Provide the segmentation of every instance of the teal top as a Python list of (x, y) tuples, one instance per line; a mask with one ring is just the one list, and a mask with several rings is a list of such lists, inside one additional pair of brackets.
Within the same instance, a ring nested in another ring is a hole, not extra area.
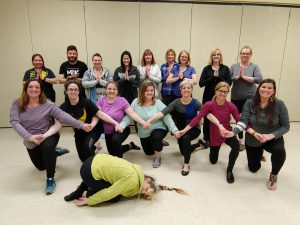
[[(149, 137), (152, 131), (156, 129), (163, 129), (167, 130), (167, 128), (173, 133), (177, 131), (178, 131), (178, 129), (175, 124), (170, 115), (168, 114), (162, 118), (152, 123), (150, 128), (146, 129), (145, 129), (141, 126), (143, 125), (137, 124), (138, 130), (138, 135), (140, 138), (144, 138)], [(138, 99), (136, 99), (131, 103), (131, 108), (145, 121), (146, 121), (152, 117), (157, 113), (162, 111), (166, 106), (163, 102), (158, 99), (155, 100), (155, 104), (150, 106), (142, 106), (138, 103)], [(121, 122), (120, 125), (123, 128), (127, 127), (131, 122), (131, 118), (126, 115)]]

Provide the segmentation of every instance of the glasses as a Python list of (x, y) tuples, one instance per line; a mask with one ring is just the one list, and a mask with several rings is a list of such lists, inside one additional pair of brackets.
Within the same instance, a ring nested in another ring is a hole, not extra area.
[(229, 92), (230, 91), (217, 90), (219, 92), (223, 94), (228, 94)]
[(80, 90), (77, 88), (68, 88), (67, 91), (72, 92), (78, 92)]

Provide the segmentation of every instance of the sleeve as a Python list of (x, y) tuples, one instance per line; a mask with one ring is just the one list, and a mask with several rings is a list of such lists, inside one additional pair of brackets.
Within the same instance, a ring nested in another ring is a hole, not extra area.
[(115, 81), (120, 85), (122, 85), (127, 81), (123, 78), (125, 77), (120, 77), (119, 74), (119, 70), (121, 69), (117, 68), (114, 73), (113, 80)]
[(196, 98), (195, 101), (196, 99), (196, 103), (195, 107), (198, 112), (201, 108), (202, 106), (202, 105)]
[(235, 64), (231, 66), (230, 69), (230, 74), (232, 82), (236, 82), (237, 80), (237, 78), (236, 78), (238, 74), (236, 73), (235, 68)]
[(92, 116), (95, 116), (99, 110), (99, 108), (95, 105), (97, 104), (94, 104), (91, 100), (87, 99), (83, 100), (86, 102), (86, 106), (87, 106), (89, 112), (91, 112)]
[(169, 130), (173, 133), (176, 133), (174, 132), (178, 131), (178, 129), (175, 124), (170, 114), (168, 114), (164, 116), (163, 119), (164, 122), (167, 126)]
[(149, 76), (150, 81), (155, 82), (153, 83), (159, 84), (161, 81), (161, 72), (158, 65), (155, 64), (152, 69), (154, 70), (152, 72), (154, 73), (150, 73), (150, 78)]
[(101, 79), (99, 81), (100, 85), (103, 85), (101, 86), (106, 87), (108, 82), (113, 80), (113, 77), (111, 75), (109, 70), (105, 68), (104, 70), (105, 70), (103, 75)]
[(96, 193), (88, 198), (88, 205), (95, 205), (112, 199), (117, 196), (130, 190), (132, 186), (132, 183), (136, 182), (132, 176), (126, 176), (114, 183), (109, 187), (101, 190)]
[(135, 71), (131, 74), (130, 75), (130, 79), (129, 81), (131, 82), (132, 86), (138, 88), (140, 84), (140, 74), (138, 70), (136, 68)]
[(191, 75), (196, 74), (196, 72), (195, 68), (191, 66)]
[(48, 69), (47, 70), (47, 74), (46, 78), (56, 78), (56, 77), (52, 70)]
[[(132, 120), (127, 114), (122, 120), (120, 123), (121, 128), (123, 128), (123, 129), (127, 127), (132, 121)], [(133, 110), (134, 111), (137, 113), (136, 110), (137, 103), (137, 99), (136, 99), (131, 103), (131, 107)]]
[(203, 117), (207, 115), (210, 111), (211, 106), (212, 102), (210, 101), (208, 102), (206, 102), (201, 109), (196, 117), (192, 119), (190, 123), (189, 124), (190, 127), (193, 127), (197, 125)]
[(245, 127), (249, 124), (251, 113), (251, 109), (252, 99), (248, 99), (245, 103), (243, 107), (243, 109), (240, 121), (237, 123), (236, 127), (232, 130), (235, 135), (241, 132), (247, 128)]
[(202, 87), (203, 87), (212, 82), (213, 81), (213, 77), (209, 77), (208, 74), (208, 67), (204, 67), (201, 74), (199, 82), (199, 86)]
[(164, 116), (174, 111), (172, 110), (175, 110), (176, 106), (175, 107), (177, 100), (176, 98), (173, 102), (172, 102), (167, 106), (161, 110), (161, 114), (162, 112)]
[(50, 104), (53, 104), (52, 109), (51, 107), (50, 115), (56, 119), (63, 123), (79, 129), (82, 129), (83, 127), (83, 123), (79, 121), (74, 118), (69, 114), (65, 112), (61, 109), (55, 104), (51, 102)]
[(128, 101), (123, 97), (120, 97), (120, 100), (122, 104), (122, 109), (125, 111), (128, 107), (129, 109), (130, 105)]
[(83, 76), (82, 81), (82, 86), (85, 88), (91, 88), (96, 86), (98, 82), (97, 80), (91, 80), (89, 79), (91, 72), (91, 70), (86, 70)]
[(145, 71), (141, 65), (138, 65), (137, 70), (139, 71), (140, 75), (140, 82), (143, 82), (145, 79)]
[(62, 63), (59, 70), (59, 74), (64, 74), (65, 78), (66, 77), (65, 70), (65, 65), (66, 64)]
[(18, 101), (15, 101), (12, 105), (11, 109), (10, 110), (10, 122), (15, 131), (25, 140), (30, 141), (31, 134), (22, 126), (20, 118), (20, 114), (18, 105)]
[(231, 87), (232, 83), (230, 71), (228, 67), (224, 65), (225, 69), (225, 73), (224, 80), (223, 81), (227, 82)]
[(101, 109), (103, 104), (104, 98), (106, 96), (102, 96), (97, 100), (96, 105), (101, 111)]
[(289, 131), (290, 127), (290, 124), (288, 111), (283, 101), (277, 100), (279, 105), (278, 113), (280, 128), (276, 130), (273, 134), (274, 134), (276, 139), (279, 138)]
[(263, 77), (262, 76), (261, 71), (258, 65), (255, 65), (253, 73), (254, 81), (257, 85), (258, 84), (262, 81)]
[(29, 71), (26, 71), (23, 77), (23, 81), (27, 81), (30, 77), (29, 75)]

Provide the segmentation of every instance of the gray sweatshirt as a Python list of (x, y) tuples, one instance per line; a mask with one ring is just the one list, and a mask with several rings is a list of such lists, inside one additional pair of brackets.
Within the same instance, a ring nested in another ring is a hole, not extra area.
[(24, 139), (23, 142), (27, 149), (32, 149), (36, 147), (36, 146), (30, 139), (32, 135), (40, 134), (44, 134), (54, 123), (54, 118), (65, 124), (67, 124), (73, 127), (79, 128), (83, 128), (83, 123), (75, 119), (70, 115), (61, 110), (56, 104), (48, 100), (43, 104), (41, 104), (33, 108), (28, 108), (23, 112), (19, 112), (19, 102), (17, 99), (12, 105), (10, 112), (10, 122), (15, 131)]
[(247, 68), (244, 69), (244, 74), (249, 77), (253, 77), (254, 79), (254, 83), (251, 83), (241, 78), (237, 79), (238, 74), (239, 76), (240, 70), (240, 65), (239, 63), (231, 66), (230, 71), (233, 84), (232, 86), (231, 95), (231, 99), (234, 100), (242, 100), (253, 97), (255, 94), (257, 88), (255, 84), (259, 84), (262, 80), (263, 78), (260, 69), (257, 64), (250, 63)]
[[(233, 129), (233, 133), (236, 134), (242, 131), (246, 128), (246, 125), (248, 125), (257, 132), (263, 134), (269, 134), (271, 133), (275, 135), (275, 139), (279, 138), (289, 131), (290, 125), (288, 111), (283, 101), (279, 100), (275, 100), (275, 113), (277, 116), (275, 117), (271, 126), (268, 123), (268, 118), (266, 113), (266, 109), (261, 109), (260, 111), (258, 120), (256, 120), (255, 115), (254, 106), (252, 102), (252, 99), (248, 99), (244, 105), (242, 114), (241, 119), (237, 124), (237, 126)], [(247, 145), (254, 147), (258, 147), (262, 144), (253, 136), (246, 132), (246, 137), (245, 141)]]

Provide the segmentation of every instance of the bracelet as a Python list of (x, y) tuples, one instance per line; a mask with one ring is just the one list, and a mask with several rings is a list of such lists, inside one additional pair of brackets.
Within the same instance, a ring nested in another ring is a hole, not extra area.
[(252, 134), (254, 137), (256, 133), (256, 132), (255, 130)]

